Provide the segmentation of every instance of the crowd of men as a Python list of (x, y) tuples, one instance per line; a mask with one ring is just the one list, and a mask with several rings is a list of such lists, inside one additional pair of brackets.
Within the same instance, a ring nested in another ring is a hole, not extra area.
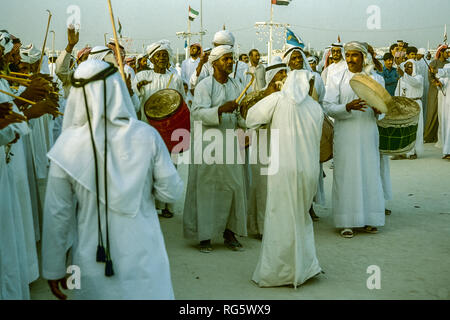
[[(190, 46), (190, 57), (176, 67), (170, 41), (161, 40), (148, 46), (142, 55), (127, 58), (124, 48), (112, 41), (105, 46), (86, 47), (73, 54), (80, 35), (69, 27), (67, 47), (58, 55), (45, 55), (33, 45), (26, 46), (5, 29), (0, 32), (0, 299), (30, 299), (29, 285), (40, 277), (47, 279), (52, 293), (60, 299), (65, 299), (66, 269), (69, 264), (80, 266), (82, 287), (73, 294), (82, 299), (174, 299), (168, 256), (158, 218), (172, 218), (174, 213), (173, 205), (183, 194), (183, 183), (177, 172), (175, 161), (157, 130), (150, 125), (144, 107), (147, 100), (161, 89), (173, 89), (180, 93), (189, 108), (191, 123), (200, 122), (202, 131), (222, 137), (220, 149), (208, 150), (210, 143), (191, 134), (190, 159), (208, 156), (201, 163), (190, 162), (183, 214), (184, 237), (197, 241), (200, 253), (213, 253), (213, 242), (220, 237), (231, 251), (246, 250), (237, 237), (253, 236), (262, 240), (261, 251), (252, 279), (261, 287), (292, 285), (296, 287), (323, 271), (316, 256), (313, 221), (319, 221), (312, 204), (325, 205), (323, 164), (319, 162), (321, 133), (324, 117), (331, 117), (334, 123), (332, 209), (335, 226), (343, 238), (352, 238), (357, 231), (377, 233), (389, 214), (384, 201), (392, 199), (389, 158), (379, 152), (377, 119), (383, 115), (357, 96), (350, 85), (353, 75), (362, 73), (383, 85), (391, 95), (408, 97), (416, 101), (421, 110), (415, 146), (409, 153), (391, 159), (416, 159), (422, 155), (424, 142), (436, 142), (443, 150), (443, 158), (450, 161), (450, 115), (448, 46), (440, 45), (434, 59), (422, 48), (418, 49), (402, 41), (392, 45), (389, 52), (380, 58), (369, 44), (357, 41), (332, 43), (320, 58), (298, 46), (288, 46), (282, 55), (264, 64), (256, 48), (235, 60), (235, 39), (231, 31), (223, 30), (215, 33), (211, 49), (196, 43)], [(227, 132), (245, 130), (251, 139), (243, 147), (238, 139), (226, 140)], [(246, 96), (253, 98), (253, 106), (243, 112), (237, 99), (247, 86)], [(248, 160), (262, 149), (269, 154), (270, 162)], [(120, 60), (125, 62), (123, 79), (118, 70)], [(241, 150), (228, 161), (229, 150)], [(38, 260), (37, 242), (41, 247), (41, 256)]]

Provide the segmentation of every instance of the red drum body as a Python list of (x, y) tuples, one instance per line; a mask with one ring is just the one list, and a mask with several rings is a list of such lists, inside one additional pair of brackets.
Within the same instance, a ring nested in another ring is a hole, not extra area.
[[(190, 112), (180, 93), (172, 89), (164, 89), (156, 92), (147, 100), (144, 106), (145, 113), (148, 121), (160, 134), (169, 151), (175, 153), (181, 153), (189, 149), (190, 139)], [(174, 133), (173, 139), (171, 138)]]

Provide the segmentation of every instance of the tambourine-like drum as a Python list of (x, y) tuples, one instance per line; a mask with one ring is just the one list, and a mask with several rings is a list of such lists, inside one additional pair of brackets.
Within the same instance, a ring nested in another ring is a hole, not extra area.
[[(178, 91), (171, 89), (163, 89), (156, 92), (148, 98), (144, 106), (144, 111), (149, 123), (159, 132), (169, 151), (169, 152), (180, 153), (189, 149), (190, 136), (189, 134), (183, 134), (180, 130), (180, 134), (176, 134), (175, 138), (181, 140), (172, 141), (172, 133), (178, 129), (185, 129), (185, 133), (189, 133), (190, 129), (190, 113), (188, 108), (181, 95)], [(176, 150), (173, 150), (175, 146), (177, 146)]]
[(366, 101), (368, 105), (376, 109), (382, 113), (388, 113), (388, 107), (390, 103), (392, 98), (388, 91), (381, 85), (376, 81), (367, 75), (361, 74), (355, 74), (350, 81), (350, 85), (351, 87), (358, 97)]
[(378, 121), (377, 122), (379, 133), (379, 149), (382, 154), (395, 155), (404, 154), (414, 148), (420, 113), (420, 107), (415, 100), (404, 97), (398, 97), (396, 96), (391, 98), (391, 101), (388, 106), (389, 111), (383, 119)]
[(259, 90), (261, 91), (252, 92), (246, 95), (240, 104), (240, 111), (241, 115), (245, 120), (248, 110), (254, 105), (265, 97), (265, 93), (264, 90)]
[(324, 114), (324, 118), (322, 130), (322, 134), (320, 142), (320, 163), (323, 163), (333, 158), (333, 144), (334, 126), (332, 121), (325, 115)]

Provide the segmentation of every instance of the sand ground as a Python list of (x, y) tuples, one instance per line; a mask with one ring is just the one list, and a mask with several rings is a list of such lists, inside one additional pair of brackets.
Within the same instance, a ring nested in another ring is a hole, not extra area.
[[(393, 189), (393, 200), (387, 203), (393, 214), (386, 217), (386, 225), (380, 229), (379, 234), (357, 233), (353, 239), (343, 239), (334, 227), (331, 212), (331, 197), (332, 173), (330, 162), (324, 165), (325, 174), (326, 207), (316, 207), (316, 212), (322, 219), (314, 223), (317, 254), (321, 266), (325, 273), (310, 280), (296, 289), (289, 287), (259, 288), (250, 280), (258, 259), (261, 241), (251, 238), (239, 238), (246, 250), (242, 252), (232, 252), (224, 246), (220, 238), (213, 241), (214, 251), (209, 254), (200, 253), (196, 248), (196, 243), (182, 238), (182, 216), (183, 200), (177, 203), (175, 216), (171, 219), (160, 218), (170, 262), (174, 290), (176, 299), (273, 299), (277, 300), (304, 299), (450, 299), (450, 161), (442, 160), (440, 151), (431, 144), (425, 144), (425, 155), (418, 159), (391, 161), (391, 174)], [(31, 299), (54, 299), (43, 278), (31, 284)], [(372, 265), (380, 266), (381, 273), (381, 289), (368, 290), (366, 283), (368, 277), (367, 268)], [(179, 172), (185, 182), (187, 178), (187, 166), (179, 166)]]

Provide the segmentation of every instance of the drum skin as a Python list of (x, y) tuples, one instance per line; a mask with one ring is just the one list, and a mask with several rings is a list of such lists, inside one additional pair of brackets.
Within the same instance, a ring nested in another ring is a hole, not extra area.
[(322, 134), (320, 142), (320, 163), (323, 163), (333, 158), (333, 142), (334, 126), (332, 121), (325, 115), (324, 114), (324, 118), (322, 130)]
[[(185, 134), (180, 139), (179, 135), (173, 137), (182, 140), (180, 141), (172, 141), (172, 135), (175, 130), (184, 128), (186, 133), (190, 133), (190, 112), (180, 93), (172, 89), (164, 89), (156, 92), (146, 101), (144, 108), (148, 122), (159, 132), (169, 151), (170, 152), (181, 153), (189, 149), (190, 138), (189, 134)], [(172, 150), (179, 144), (176, 150)]]
[(350, 85), (358, 97), (366, 101), (368, 105), (378, 110), (382, 113), (388, 113), (388, 106), (391, 101), (392, 97), (385, 88), (376, 81), (369, 76), (362, 74), (355, 74), (350, 81)]

